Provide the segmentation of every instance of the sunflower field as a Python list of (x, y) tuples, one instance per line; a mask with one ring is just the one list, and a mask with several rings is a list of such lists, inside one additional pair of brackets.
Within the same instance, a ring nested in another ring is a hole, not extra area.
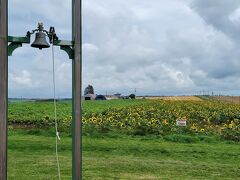
[[(153, 100), (115, 100), (111, 101), (102, 101), (84, 102), (83, 107), (83, 130), (87, 133), (96, 130), (100, 132), (119, 131), (117, 132), (135, 135), (157, 135), (180, 134), (207, 135), (212, 135), (220, 137), (226, 140), (240, 141), (240, 105), (236, 104), (224, 103), (217, 101), (175, 101)], [(10, 103), (9, 107), (9, 124), (13, 126), (20, 125), (24, 126), (49, 127), (53, 125), (54, 123), (51, 103), (42, 104), (40, 103), (25, 103)], [(59, 102), (58, 107), (59, 111), (58, 118), (59, 124), (62, 131), (67, 131), (71, 130), (72, 119), (71, 112), (71, 103), (63, 102)], [(183, 127), (177, 126), (176, 121), (182, 119), (186, 120), (186, 126)]]

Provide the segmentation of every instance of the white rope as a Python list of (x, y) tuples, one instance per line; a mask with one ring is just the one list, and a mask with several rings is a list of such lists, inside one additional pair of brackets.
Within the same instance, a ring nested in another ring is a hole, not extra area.
[(58, 130), (57, 112), (56, 101), (56, 89), (55, 72), (55, 61), (54, 50), (54, 46), (52, 43), (52, 74), (53, 88), (54, 104), (54, 111), (55, 127), (56, 136), (55, 149), (57, 163), (58, 173), (58, 179), (61, 180), (60, 166), (58, 152), (58, 141), (60, 141), (60, 138)]

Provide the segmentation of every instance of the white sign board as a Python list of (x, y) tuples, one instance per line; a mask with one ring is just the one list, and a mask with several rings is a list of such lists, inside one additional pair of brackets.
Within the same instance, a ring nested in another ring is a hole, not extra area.
[(186, 126), (187, 124), (187, 123), (186, 119), (179, 119), (176, 121), (176, 125), (179, 126)]

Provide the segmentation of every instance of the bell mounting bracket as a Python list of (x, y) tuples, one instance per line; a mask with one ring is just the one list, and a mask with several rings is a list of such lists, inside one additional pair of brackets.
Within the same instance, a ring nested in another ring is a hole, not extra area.
[(51, 26), (48, 32), (43, 28), (43, 24), (42, 23), (38, 23), (38, 28), (31, 31), (32, 32), (28, 31), (25, 37), (22, 37), (8, 36), (8, 43), (9, 41), (8, 48), (8, 56), (12, 56), (14, 50), (20, 47), (22, 47), (22, 44), (30, 44), (30, 41), (31, 35), (35, 33), (36, 32), (45, 32), (49, 39), (49, 42), (55, 46), (60, 46), (60, 49), (64, 51), (68, 54), (69, 59), (73, 59), (74, 58), (74, 54), (73, 41), (59, 40), (55, 32), (55, 28)]

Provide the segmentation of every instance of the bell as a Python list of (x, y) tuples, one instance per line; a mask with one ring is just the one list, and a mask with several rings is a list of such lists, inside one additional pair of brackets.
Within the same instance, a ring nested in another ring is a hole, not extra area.
[(43, 48), (49, 48), (50, 46), (46, 40), (46, 34), (40, 31), (41, 32), (36, 33), (35, 41), (31, 44), (31, 47), (38, 48), (41, 50)]

